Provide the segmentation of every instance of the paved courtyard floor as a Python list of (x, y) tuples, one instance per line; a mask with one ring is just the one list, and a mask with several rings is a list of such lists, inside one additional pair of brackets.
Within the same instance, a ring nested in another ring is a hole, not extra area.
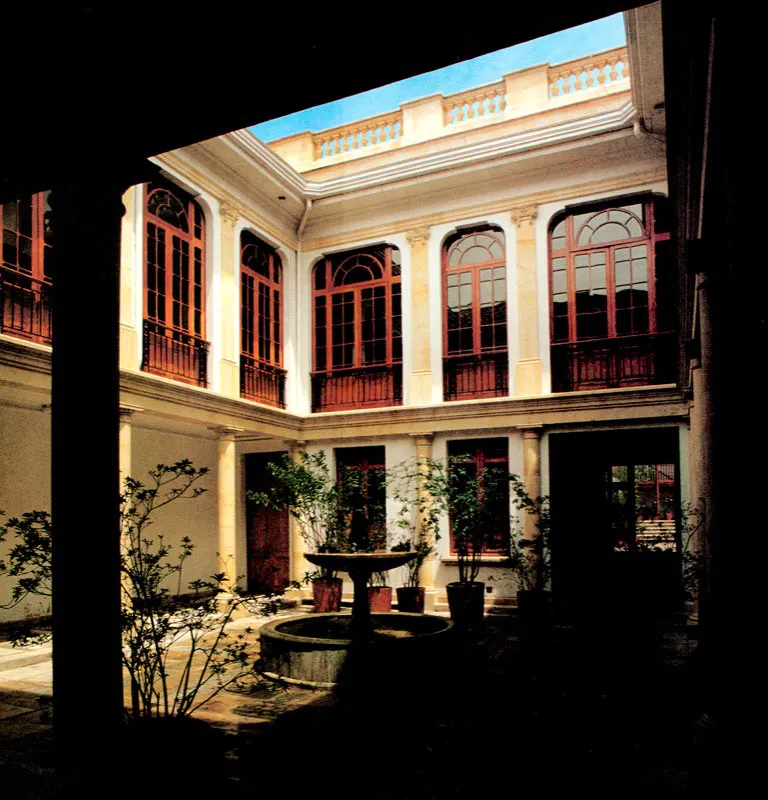
[[(158, 768), (150, 774), (129, 757), (106, 797), (208, 797), (213, 790), (235, 797), (272, 797), (309, 793), (323, 797), (393, 800), (488, 797), (490, 792), (506, 797), (535, 792), (537, 798), (584, 792), (593, 797), (688, 797), (691, 768), (697, 760), (701, 724), (692, 666), (696, 631), (681, 624), (645, 625), (614, 619), (598, 626), (553, 625), (544, 636), (529, 639), (512, 616), (488, 617), (483, 630), (457, 635), (449, 658), (439, 666), (408, 662), (396, 666), (387, 677), (335, 692), (253, 681), (235, 691), (223, 691), (194, 715), (205, 733), (179, 743), (162, 737), (149, 751)], [(0, 793), (5, 798), (58, 798), (51, 763), (51, 645), (21, 650), (0, 641)], [(270, 618), (243, 618), (231, 624), (234, 631), (251, 627), (252, 653), (258, 654), (257, 628)], [(84, 718), (95, 698), (83, 698)], [(181, 664), (182, 644), (172, 661)], [(279, 616), (296, 615), (296, 609), (286, 609)]]

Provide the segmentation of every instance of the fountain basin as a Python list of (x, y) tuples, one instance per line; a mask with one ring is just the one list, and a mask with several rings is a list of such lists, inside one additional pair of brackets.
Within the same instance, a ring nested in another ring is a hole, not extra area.
[(315, 565), (334, 570), (346, 572), (352, 575), (359, 571), (363, 571), (369, 574), (373, 572), (385, 572), (403, 565), (416, 558), (416, 553), (407, 551), (397, 552), (386, 551), (382, 552), (340, 553), (305, 553), (306, 560)]
[(409, 659), (417, 659), (420, 664), (441, 658), (451, 638), (452, 621), (441, 617), (421, 614), (392, 612), (372, 614), (373, 636), (364, 642), (349, 635), (348, 627), (352, 619), (349, 614), (315, 614), (278, 620), (263, 625), (260, 630), (261, 670), (267, 676), (312, 687), (329, 688), (338, 684), (358, 681), (362, 675), (374, 680), (376, 675), (387, 673), (391, 668), (407, 672)]

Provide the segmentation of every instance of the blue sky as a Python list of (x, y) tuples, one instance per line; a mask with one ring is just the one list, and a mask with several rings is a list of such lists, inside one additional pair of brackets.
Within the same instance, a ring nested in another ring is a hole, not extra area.
[(329, 103), (252, 126), (250, 130), (263, 141), (267, 142), (307, 130), (315, 132), (397, 109), (400, 103), (438, 92), (448, 95), (499, 80), (503, 74), (544, 62), (557, 63), (626, 44), (623, 15), (617, 14), (508, 48)]

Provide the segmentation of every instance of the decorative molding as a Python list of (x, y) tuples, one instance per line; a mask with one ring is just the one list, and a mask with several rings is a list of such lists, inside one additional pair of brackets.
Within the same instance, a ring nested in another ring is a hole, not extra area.
[(237, 207), (225, 201), (220, 201), (219, 211), (221, 218), (233, 227), (240, 218), (241, 216)]
[(516, 206), (510, 210), (510, 215), (513, 222), (517, 227), (524, 226), (532, 226), (536, 218), (538, 210), (537, 205), (533, 204), (526, 205)]
[(426, 226), (423, 227), (415, 228), (405, 231), (405, 235), (407, 240), (412, 247), (420, 243), (428, 241), (430, 234), (430, 228)]
[(139, 413), (145, 410), (143, 407), (127, 404), (120, 402), (119, 413), (121, 420), (130, 420), (135, 413)]
[(244, 428), (230, 425), (224, 425), (222, 426), (213, 426), (209, 427), (209, 430), (213, 431), (218, 437), (220, 441), (233, 441), (236, 439), (237, 435), (244, 432)]
[(442, 224), (454, 223), (457, 219), (468, 219), (509, 212), (511, 202), (515, 201), (515, 206), (539, 206), (549, 203), (575, 201), (587, 196), (612, 192), (640, 191), (653, 183), (666, 181), (667, 175), (664, 166), (652, 169), (573, 185), (552, 190), (545, 190), (515, 197), (442, 211), (431, 214), (365, 228), (352, 229), (343, 233), (302, 241), (303, 251), (322, 251), (345, 246), (349, 241), (366, 240), (375, 240), (401, 233), (406, 229), (436, 226)]

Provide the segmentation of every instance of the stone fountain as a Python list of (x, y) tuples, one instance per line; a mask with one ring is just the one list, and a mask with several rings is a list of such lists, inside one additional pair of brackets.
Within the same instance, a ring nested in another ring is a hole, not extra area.
[(353, 583), (354, 591), (352, 612), (304, 615), (266, 623), (260, 630), (261, 668), (265, 675), (309, 686), (328, 687), (344, 682), (350, 673), (350, 654), (356, 666), (388, 663), (416, 654), (420, 659), (439, 652), (452, 628), (450, 620), (431, 615), (395, 612), (371, 614), (369, 606), (367, 588), (369, 578), (375, 572), (385, 572), (403, 565), (416, 558), (415, 552), (390, 552), (364, 553), (317, 553), (305, 554), (307, 561), (326, 570), (348, 572)]

